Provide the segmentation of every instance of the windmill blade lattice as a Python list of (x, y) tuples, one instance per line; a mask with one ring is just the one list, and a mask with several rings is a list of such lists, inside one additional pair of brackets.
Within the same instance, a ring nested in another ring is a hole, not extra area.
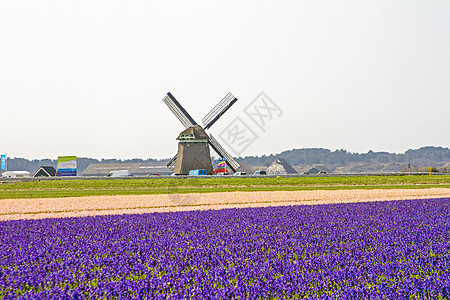
[(230, 154), (226, 151), (214, 137), (210, 134), (209, 136), (210, 138), (209, 143), (210, 145), (221, 158), (225, 158), (227, 165), (235, 172), (239, 169), (240, 165)]
[(209, 129), (227, 110), (238, 100), (230, 93), (228, 93), (207, 115), (202, 119), (203, 127), (204, 130)]
[(186, 128), (191, 127), (198, 124), (195, 121), (187, 112), (175, 98), (170, 92), (163, 98), (164, 102), (185, 127)]
[(177, 153), (169, 162), (166, 166), (171, 170), (173, 171), (175, 167), (177, 159)]

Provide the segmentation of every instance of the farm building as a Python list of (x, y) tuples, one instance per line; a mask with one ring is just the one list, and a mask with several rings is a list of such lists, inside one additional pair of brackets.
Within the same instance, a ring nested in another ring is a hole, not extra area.
[(107, 176), (112, 171), (126, 170), (130, 171), (132, 176), (147, 176), (151, 174), (158, 174), (162, 176), (167, 175), (171, 175), (172, 173), (170, 169), (160, 162), (146, 162), (144, 163), (94, 163), (89, 165), (83, 172), (83, 176)]
[(84, 170), (83, 175), (84, 176), (108, 176), (108, 174), (112, 171), (124, 170), (128, 170), (133, 174), (135, 173), (137, 168), (139, 167), (140, 163), (92, 163)]
[(285, 159), (277, 157), (273, 163), (266, 169), (267, 175), (295, 175), (299, 173), (285, 160)]
[(151, 174), (158, 174), (162, 176), (172, 175), (172, 171), (166, 166), (166, 163), (157, 162), (151, 163), (147, 162), (145, 163), (141, 163), (139, 167), (137, 169), (135, 174), (131, 173), (134, 175), (141, 176), (145, 176)]
[(56, 169), (52, 166), (41, 166), (35, 173), (33, 176), (34, 177), (51, 177), (56, 176)]
[(23, 178), (30, 177), (30, 172), (26, 171), (6, 171), (2, 173), (2, 178)]
[(312, 168), (308, 171), (303, 173), (303, 174), (308, 175), (324, 174), (328, 173), (327, 172), (323, 170), (320, 170), (315, 167)]

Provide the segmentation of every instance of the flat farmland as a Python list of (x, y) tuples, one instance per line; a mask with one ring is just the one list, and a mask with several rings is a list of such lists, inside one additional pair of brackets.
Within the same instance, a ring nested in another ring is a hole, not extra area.
[(233, 177), (229, 178), (159, 178), (137, 179), (98, 179), (48, 180), (24, 182), (16, 181), (4, 181), (0, 185), (0, 199), (29, 198), (52, 198), (94, 196), (127, 195), (174, 194), (245, 191), (249, 192), (258, 191), (287, 191), (320, 190), (380, 189), (416, 189), (439, 188), (450, 188), (450, 174), (440, 176), (361, 176), (343, 177), (339, 176), (309, 177), (289, 177), (275, 178), (263, 177), (237, 178)]
[(450, 197), (450, 176), (365, 176), (363, 177), (306, 177), (284, 178), (191, 178), (145, 179), (87, 180), (51, 180), (28, 182), (14, 182), (0, 185), (0, 220), (31, 219), (104, 215), (201, 210), (253, 207), (337, 203), (341, 203), (413, 199), (441, 198)]
[(0, 185), (0, 254), (0, 299), (187, 299), (448, 299), (450, 292), (449, 266), (450, 188), (448, 176), (374, 176), (341, 178), (205, 178), (90, 180), (46, 180), (35, 182), (10, 182)]

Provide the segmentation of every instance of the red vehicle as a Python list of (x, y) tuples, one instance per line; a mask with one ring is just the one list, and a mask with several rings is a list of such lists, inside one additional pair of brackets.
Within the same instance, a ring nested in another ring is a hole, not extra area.
[(228, 170), (224, 168), (220, 169), (215, 169), (214, 171), (217, 176), (219, 173), (229, 173), (229, 170)]

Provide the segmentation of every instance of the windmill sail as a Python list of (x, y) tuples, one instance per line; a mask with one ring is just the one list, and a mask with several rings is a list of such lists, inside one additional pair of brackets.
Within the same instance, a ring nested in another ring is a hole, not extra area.
[(177, 153), (169, 162), (166, 166), (171, 170), (173, 171), (175, 167), (177, 159)]
[(209, 129), (223, 114), (238, 100), (231, 93), (229, 93), (207, 114), (202, 120), (204, 130)]
[(180, 121), (185, 127), (186, 128), (191, 127), (198, 124), (195, 121), (187, 112), (175, 98), (170, 92), (163, 98), (164, 103), (169, 107), (169, 108), (172, 112)]
[(240, 165), (230, 154), (226, 151), (214, 137), (210, 134), (210, 136), (209, 134), (210, 140), (208, 141), (210, 145), (220, 157), (225, 158), (226, 161), (228, 166), (235, 172), (239, 169)]

